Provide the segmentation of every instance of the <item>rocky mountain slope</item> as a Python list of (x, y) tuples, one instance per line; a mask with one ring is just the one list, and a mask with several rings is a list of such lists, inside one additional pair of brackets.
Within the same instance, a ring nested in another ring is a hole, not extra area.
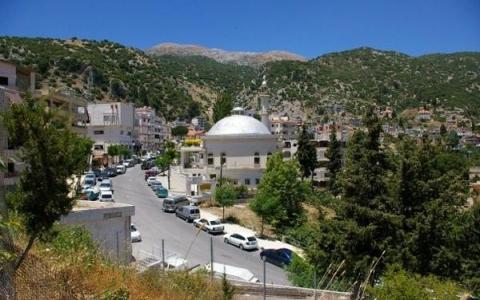
[(306, 61), (306, 59), (299, 55), (283, 51), (255, 52), (241, 52), (229, 51), (213, 48), (209, 48), (193, 45), (184, 45), (172, 43), (163, 43), (146, 50), (146, 53), (157, 56), (168, 55), (188, 57), (189, 56), (201, 56), (209, 58), (221, 63), (227, 63), (255, 67), (259, 67), (268, 62), (275, 61), (291, 60), (296, 61)]
[(42, 88), (70, 87), (87, 96), (90, 90), (94, 99), (131, 101), (138, 105), (149, 105), (154, 107), (169, 120), (201, 114), (207, 114), (219, 93), (231, 93), (238, 103), (251, 108), (255, 107), (262, 77), (266, 76), (274, 108), (279, 112), (286, 112), (295, 116), (310, 117), (321, 115), (336, 105), (359, 115), (367, 104), (374, 103), (383, 106), (390, 106), (398, 110), (427, 104), (446, 107), (459, 107), (465, 110), (467, 115), (480, 117), (480, 53), (435, 54), (418, 57), (412, 57), (401, 53), (362, 48), (324, 55), (308, 61), (296, 61), (286, 60), (265, 62), (261, 68), (257, 68), (230, 63), (222, 63), (203, 55), (149, 55), (140, 50), (107, 41), (67, 40), (0, 37), (0, 55), (19, 64), (32, 66), (38, 73), (38, 85)]

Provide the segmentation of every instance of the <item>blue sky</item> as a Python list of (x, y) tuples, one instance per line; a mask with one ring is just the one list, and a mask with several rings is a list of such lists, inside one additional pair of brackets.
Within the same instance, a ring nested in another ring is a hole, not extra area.
[(325, 53), (365, 46), (388, 50), (394, 50), (414, 55), (436, 52), (480, 51), (480, 0), (332, 0), (328, 1), (318, 0), (179, 0), (172, 1), (150, 0), (0, 0), (0, 35), (39, 37), (106, 39), (143, 49), (162, 42), (171, 42), (195, 44), (231, 50), (254, 51), (285, 50), (309, 57), (314, 57)]

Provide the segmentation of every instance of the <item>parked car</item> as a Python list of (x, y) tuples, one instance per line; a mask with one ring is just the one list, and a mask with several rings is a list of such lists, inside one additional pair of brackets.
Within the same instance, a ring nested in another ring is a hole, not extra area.
[(202, 218), (198, 219), (194, 219), (193, 224), (195, 227), (200, 227), (205, 231), (209, 233), (223, 233), (224, 229), (224, 227), (219, 219), (211, 219)]
[(150, 160), (147, 160), (142, 163), (141, 168), (142, 170), (146, 170), (150, 169), (155, 166), (155, 165), (154, 161)]
[(90, 187), (90, 188), (85, 189), (82, 196), (79, 198), (82, 200), (89, 200), (93, 201), (98, 199), (100, 192), (98, 188), (94, 187)]
[(189, 205), (189, 201), (185, 195), (176, 195), (174, 196), (168, 197), (163, 200), (162, 209), (165, 212), (175, 212), (177, 208), (187, 205)]
[(99, 174), (97, 178), (98, 178), (98, 182), (99, 180), (100, 182), (105, 179), (108, 179), (109, 177), (108, 173), (106, 169), (105, 169), (103, 170), (99, 173)]
[(116, 168), (107, 168), (106, 171), (108, 177), (115, 177), (117, 174)]
[(168, 197), (168, 191), (165, 187), (161, 186), (157, 188), (156, 187), (155, 194), (160, 198), (164, 198)]
[(151, 186), (152, 183), (157, 181), (155, 176), (150, 176), (152, 177), (148, 177), (147, 180), (147, 185), (150, 186)]
[(156, 192), (157, 188), (162, 187), (162, 183), (156, 180), (154, 181), (152, 181), (150, 185), (150, 187), (151, 187), (154, 192), (155, 190)]
[(114, 202), (113, 193), (112, 191), (101, 191), (99, 196), (99, 200), (102, 202)]
[(101, 191), (113, 191), (113, 183), (111, 179), (104, 179), (99, 185), (100, 192)]
[(126, 172), (126, 167), (123, 165), (117, 165), (116, 168), (117, 174), (125, 174)]
[(200, 218), (200, 212), (198, 208), (199, 207), (188, 205), (179, 208), (175, 211), (176, 216), (188, 222), (193, 222), (194, 219), (196, 219)]
[(255, 237), (250, 235), (246, 235), (237, 233), (232, 233), (234, 234), (228, 234), (224, 236), (224, 242), (230, 244), (234, 245), (238, 247), (243, 250), (254, 250), (258, 248), (257, 245), (257, 241)]
[(84, 180), (89, 179), (90, 179), (96, 182), (96, 176), (94, 172), (92, 171), (90, 171), (86, 173), (84, 177)]
[(144, 179), (146, 180), (150, 177), (155, 177), (159, 173), (157, 169), (156, 168), (154, 169), (150, 169), (146, 171), (145, 172)]
[(134, 224), (133, 224), (130, 225), (131, 241), (134, 242), (138, 242), (142, 241), (142, 238), (140, 233), (137, 228)]
[(97, 169), (96, 169), (92, 171), (94, 174), (97, 181), (100, 181), (101, 180), (100, 176), (101, 174), (101, 170)]
[(82, 192), (87, 189), (92, 187), (96, 185), (96, 181), (94, 177), (85, 177), (82, 186)]
[(266, 261), (278, 266), (282, 267), (291, 263), (293, 257), (293, 253), (294, 252), (289, 249), (285, 248), (282, 248), (278, 249), (265, 249), (260, 252), (260, 257), (263, 261), (264, 258)]

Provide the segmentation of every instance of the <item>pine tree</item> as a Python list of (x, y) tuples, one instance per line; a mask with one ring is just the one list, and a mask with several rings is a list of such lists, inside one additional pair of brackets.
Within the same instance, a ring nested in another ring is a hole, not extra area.
[(341, 143), (337, 140), (336, 127), (334, 122), (333, 126), (332, 131), (330, 135), (330, 139), (329, 146), (326, 153), (326, 156), (329, 160), (327, 164), (327, 168), (329, 172), (329, 188), (331, 192), (336, 196), (339, 192), (337, 181), (337, 175), (340, 170), (342, 166), (342, 162)]
[(296, 155), (298, 161), (300, 165), (301, 175), (302, 175), (302, 179), (307, 178), (314, 175), (313, 174), (317, 164), (317, 159), (315, 145), (311, 142), (310, 137), (307, 131), (305, 126), (303, 126), (298, 138), (298, 149)]
[(212, 118), (214, 123), (215, 123), (224, 118), (230, 115), (233, 108), (233, 101), (231, 96), (227, 94), (222, 94), (217, 100), (214, 105), (213, 110)]

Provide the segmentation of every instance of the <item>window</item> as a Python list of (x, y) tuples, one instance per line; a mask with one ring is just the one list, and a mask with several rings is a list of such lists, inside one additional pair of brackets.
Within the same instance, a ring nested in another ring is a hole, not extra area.
[(95, 130), (94, 133), (94, 135), (103, 135), (104, 133), (104, 131), (102, 130)]
[(238, 185), (238, 180), (236, 179), (234, 179), (233, 182), (234, 185)]
[(104, 117), (104, 123), (116, 123), (117, 120), (116, 115), (110, 114), (105, 114)]
[(210, 174), (210, 179), (216, 179), (216, 174)]
[(260, 157), (258, 152), (255, 152), (254, 155), (254, 163), (255, 165), (259, 165), (260, 163)]
[(255, 183), (257, 186), (260, 182), (260, 179), (258, 178), (255, 179)]
[(221, 164), (225, 164), (226, 162), (226, 154), (225, 153), (221, 153)]
[(104, 146), (102, 145), (96, 144), (98, 145), (94, 145), (94, 150), (103, 150), (104, 148)]
[(127, 134), (129, 136), (131, 136), (132, 132), (131, 134), (131, 131), (128, 131)]
[(7, 172), (13, 174), (15, 171), (15, 164), (12, 162), (8, 162), (7, 167)]
[(123, 135), (124, 133), (123, 129), (122, 131), (121, 129), (120, 134)]
[(8, 86), (8, 77), (6, 77), (0, 76), (0, 85), (7, 86)]
[(214, 164), (214, 160), (213, 155), (212, 153), (208, 153), (208, 157), (207, 162), (208, 165), (212, 165)]
[(250, 179), (249, 178), (245, 178), (244, 183), (246, 185), (250, 185)]

